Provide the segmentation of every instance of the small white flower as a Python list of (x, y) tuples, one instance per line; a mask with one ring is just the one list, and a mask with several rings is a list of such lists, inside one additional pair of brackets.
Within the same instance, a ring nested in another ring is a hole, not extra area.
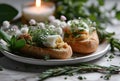
[(63, 32), (62, 28), (59, 27), (54, 30), (60, 35), (64, 33)]
[(32, 18), (29, 22), (30, 25), (35, 25), (36, 23), (37, 22), (33, 19)]
[(62, 21), (66, 21), (68, 19), (66, 17), (62, 15), (60, 18)]
[(36, 24), (39, 26), (39, 28), (44, 29), (45, 28), (45, 24), (41, 22), (41, 23)]
[(55, 20), (55, 16), (49, 16), (48, 19), (50, 22), (54, 21)]
[(70, 26), (73, 24), (71, 23), (78, 24), (80, 23), (79, 20), (75, 19), (73, 20), (71, 20), (67, 22), (67, 25)]
[(16, 25), (14, 25), (10, 28), (15, 31), (18, 30), (18, 26)]
[(49, 24), (55, 25), (53, 26), (59, 27), (61, 23), (61, 21), (57, 19), (53, 21)]
[(16, 33), (16, 36), (20, 36), (22, 34), (20, 30), (18, 30), (14, 33)]
[(13, 35), (17, 35), (14, 33), (16, 32), (15, 29), (9, 29), (5, 32), (11, 36)]
[(15, 32), (16, 30), (12, 28), (10, 30), (11, 32)]
[(29, 30), (28, 27), (23, 27), (22, 29), (21, 27), (21, 32), (25, 34), (26, 32), (27, 34)]
[(54, 25), (49, 25), (49, 28), (53, 29), (56, 28)]
[(73, 25), (72, 24), (72, 21), (68, 21), (67, 24), (69, 26)]
[(4, 29), (5, 28), (9, 28), (10, 27), (10, 23), (8, 21), (4, 21), (3, 24)]

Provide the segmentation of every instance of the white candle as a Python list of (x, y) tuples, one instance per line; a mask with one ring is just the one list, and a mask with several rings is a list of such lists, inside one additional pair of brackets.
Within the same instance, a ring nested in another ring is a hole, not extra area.
[[(23, 15), (24, 19), (28, 20), (29, 22), (30, 19), (34, 19), (38, 22), (43, 21), (44, 22), (49, 19), (48, 18), (48, 17), (54, 14), (55, 9), (55, 5), (53, 3), (47, 2), (43, 2), (42, 5), (40, 0), (36, 0), (36, 7), (35, 5), (26, 7), (24, 7), (22, 13), (23, 11)], [(37, 3), (37, 1), (38, 1), (38, 2)]]

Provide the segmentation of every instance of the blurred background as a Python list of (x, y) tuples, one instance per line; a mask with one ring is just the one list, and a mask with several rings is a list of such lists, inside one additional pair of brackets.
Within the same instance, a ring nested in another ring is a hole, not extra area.
[[(10, 5), (17, 9), (19, 12), (19, 13), (15, 18), (15, 19), (21, 17), (21, 10), (22, 4), (29, 2), (33, 2), (36, 0), (0, 0), (0, 4), (5, 3)], [(102, 0), (100, 1), (105, 1), (105, 3), (104, 7), (109, 9), (110, 8), (114, 6), (112, 5), (116, 5), (117, 2), (117, 9), (120, 9), (120, 5), (118, 4), (120, 4), (120, 0)], [(91, 3), (95, 3), (96, 5), (97, 0), (87, 0), (87, 4), (88, 3), (87, 5), (91, 4)], [(67, 1), (69, 4), (69, 1), (72, 1), (70, 0), (56, 0), (59, 1)], [(77, 1), (83, 1), (81, 0), (73, 0), (74, 2)], [(50, 0), (48, 1), (52, 1), (54, 0)], [(86, 0), (82, 0), (85, 1), (86, 1)], [(74, 4), (74, 3), (73, 2), (73, 4)]]

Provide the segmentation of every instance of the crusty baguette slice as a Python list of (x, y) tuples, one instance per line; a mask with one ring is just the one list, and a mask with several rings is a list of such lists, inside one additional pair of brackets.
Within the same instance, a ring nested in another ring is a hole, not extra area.
[(73, 52), (76, 52), (84, 54), (88, 54), (96, 51), (99, 44), (99, 41), (98, 36), (95, 30), (94, 32), (91, 33), (93, 34), (90, 34), (89, 38), (81, 41), (74, 41), (76, 40), (72, 41), (68, 39), (70, 38), (65, 38), (65, 40), (64, 41), (68, 43), (72, 48)]
[(23, 53), (23, 54), (27, 54), (27, 55), (39, 58), (41, 58), (46, 55), (49, 55), (51, 57), (49, 58), (62, 59), (66, 59), (71, 58), (72, 54), (72, 50), (70, 46), (67, 44), (66, 44), (65, 48), (57, 49), (48, 48), (44, 48), (33, 46), (27, 44), (19, 51)]

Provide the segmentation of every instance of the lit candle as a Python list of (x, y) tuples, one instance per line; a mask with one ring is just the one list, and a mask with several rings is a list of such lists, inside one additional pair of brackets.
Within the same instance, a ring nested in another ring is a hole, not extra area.
[(40, 21), (44, 22), (47, 21), (49, 16), (53, 15), (55, 10), (55, 5), (53, 3), (49, 2), (41, 2), (41, 0), (36, 0), (36, 4), (35, 5), (31, 4), (29, 4), (25, 5), (25, 6), (22, 11), (23, 13), (23, 18), (28, 21), (31, 19), (35, 19), (37, 22), (42, 22)]

